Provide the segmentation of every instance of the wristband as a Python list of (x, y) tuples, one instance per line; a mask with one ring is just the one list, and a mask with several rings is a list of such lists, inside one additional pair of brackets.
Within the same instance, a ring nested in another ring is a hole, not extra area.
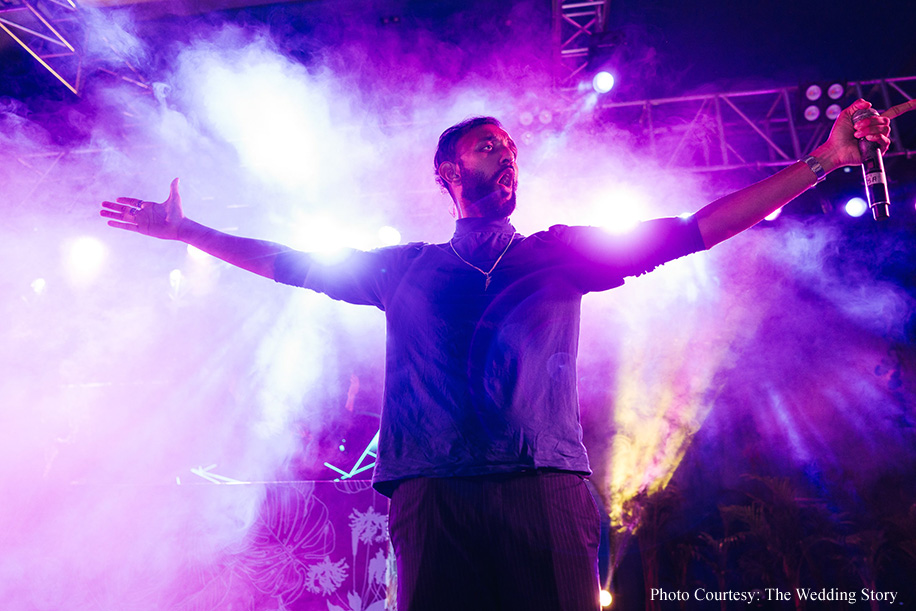
[(808, 166), (816, 176), (816, 184), (823, 182), (826, 178), (826, 172), (821, 164), (815, 157), (809, 155), (800, 160), (803, 162), (808, 165)]

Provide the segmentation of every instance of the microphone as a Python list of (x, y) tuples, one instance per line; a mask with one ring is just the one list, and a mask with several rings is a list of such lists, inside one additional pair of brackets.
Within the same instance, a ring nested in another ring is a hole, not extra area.
[[(876, 142), (869, 141), (861, 137), (858, 142), (862, 163), (863, 174), (866, 190), (868, 204), (876, 221), (889, 218), (889, 199), (886, 176), (883, 161), (883, 157)], [(870, 116), (878, 116), (878, 112), (872, 108), (856, 110), (852, 118), (853, 123)]]

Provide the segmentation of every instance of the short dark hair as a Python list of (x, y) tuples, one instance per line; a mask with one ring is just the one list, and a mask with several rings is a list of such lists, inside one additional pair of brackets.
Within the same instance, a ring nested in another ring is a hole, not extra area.
[(448, 184), (438, 173), (440, 165), (445, 162), (456, 162), (456, 145), (461, 138), (473, 129), (482, 125), (493, 125), (502, 129), (502, 124), (496, 118), (487, 116), (474, 116), (448, 128), (440, 135), (434, 161), (437, 183), (445, 190), (454, 197)]

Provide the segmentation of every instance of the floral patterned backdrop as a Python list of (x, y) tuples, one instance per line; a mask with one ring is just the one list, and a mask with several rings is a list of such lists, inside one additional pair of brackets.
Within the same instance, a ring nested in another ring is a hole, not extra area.
[(340, 482), (296, 482), (270, 485), (256, 519), (244, 541), (225, 551), (220, 561), (209, 567), (190, 571), (171, 589), (175, 599), (165, 602), (164, 607), (184, 611), (300, 611), (382, 611), (393, 606), (393, 598), (388, 602), (388, 584), (394, 580), (393, 559), (387, 535), (387, 500), (372, 489), (369, 482), (348, 480)]

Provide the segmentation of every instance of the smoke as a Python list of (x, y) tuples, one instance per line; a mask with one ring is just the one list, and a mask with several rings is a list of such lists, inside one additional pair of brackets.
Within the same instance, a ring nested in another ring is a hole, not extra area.
[[(544, 6), (523, 2), (495, 9), (496, 16), (482, 25), (467, 11), (445, 16), (415, 12), (398, 25), (380, 25), (378, 12), (342, 4), (332, 17), (321, 2), (256, 23), (243, 15), (223, 24), (217, 15), (183, 21), (180, 35), (162, 24), (132, 24), (127, 13), (92, 13), (92, 55), (107, 66), (130, 60), (154, 73), (149, 90), (124, 81), (97, 81), (84, 99), (53, 113), (33, 113), (30, 101), (5, 101), (0, 116), (4, 265), (0, 450), (8, 499), (3, 505), (2, 598), (16, 608), (90, 608), (98, 579), (121, 579), (106, 595), (115, 607), (134, 586), (154, 590), (167, 582), (187, 555), (202, 565), (245, 534), (263, 494), (254, 486), (230, 497), (182, 493), (194, 483), (335, 477), (322, 464), (357, 457), (376, 431), (353, 424), (357, 412), (377, 424), (384, 353), (384, 315), (253, 277), (185, 247), (110, 229), (97, 217), (98, 203), (124, 195), (161, 201), (171, 179), (179, 175), (186, 215), (216, 228), (309, 249), (317, 239), (364, 248), (379, 247), (378, 228), (395, 226), (405, 241), (446, 241), (452, 230), (448, 200), (434, 184), (431, 158), (442, 129), (472, 114), (500, 116), (519, 143), (520, 206), (512, 222), (526, 234), (556, 223), (594, 224), (693, 212), (710, 199), (715, 188), (695, 175), (657, 167), (624, 128), (591, 123), (588, 99), (562, 100), (552, 87)], [(712, 414), (752, 414), (762, 442), (789, 448), (792, 462), (825, 456), (839, 467), (850, 463), (836, 448), (839, 437), (856, 432), (862, 474), (883, 442), (891, 460), (905, 439), (893, 423), (913, 391), (909, 378), (889, 389), (889, 350), (903, 343), (912, 296), (862, 269), (845, 267), (844, 234), (825, 222), (788, 222), (742, 236), (584, 301), (579, 386), (596, 482), (615, 502), (666, 483)], [(655, 54), (639, 50), (650, 76)]]

